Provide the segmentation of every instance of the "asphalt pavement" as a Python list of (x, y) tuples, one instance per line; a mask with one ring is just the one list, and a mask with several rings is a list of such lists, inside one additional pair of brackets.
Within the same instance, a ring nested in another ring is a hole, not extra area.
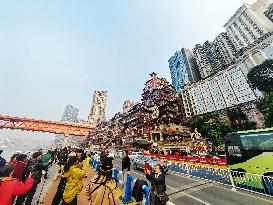
[[(169, 194), (170, 201), (176, 205), (199, 205), (203, 204), (208, 205), (273, 205), (273, 198), (269, 197), (262, 196), (250, 192), (238, 190), (239, 191), (232, 191), (230, 187), (225, 186), (214, 183), (210, 181), (194, 178), (190, 178), (184, 175), (177, 175), (179, 174), (169, 172), (166, 177), (167, 194)], [(133, 165), (130, 173), (138, 179), (142, 179), (148, 181), (145, 176), (143, 170), (134, 170)], [(121, 171), (121, 160), (115, 160), (114, 165)]]

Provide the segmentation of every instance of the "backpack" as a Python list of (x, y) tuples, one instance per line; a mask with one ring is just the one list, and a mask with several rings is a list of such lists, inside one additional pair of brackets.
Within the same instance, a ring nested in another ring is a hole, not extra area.
[(144, 190), (142, 188), (143, 185), (148, 185), (146, 181), (142, 180), (140, 180), (138, 179), (135, 183), (134, 188), (133, 186), (132, 197), (134, 197), (136, 201), (137, 202), (141, 202), (143, 199)]

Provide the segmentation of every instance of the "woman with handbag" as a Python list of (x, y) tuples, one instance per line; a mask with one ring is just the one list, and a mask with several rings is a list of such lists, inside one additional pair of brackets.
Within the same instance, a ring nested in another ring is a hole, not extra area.
[(151, 203), (155, 205), (166, 205), (166, 202), (169, 200), (167, 195), (166, 192), (165, 175), (162, 173), (164, 173), (163, 168), (160, 164), (157, 164), (155, 167), (155, 174), (151, 173), (151, 170), (147, 169), (145, 169), (146, 178), (151, 182), (152, 186), (151, 199)]
[(121, 193), (118, 192), (118, 188), (114, 179), (112, 176), (113, 162), (112, 163), (113, 158), (109, 157), (105, 157), (103, 161), (99, 171), (97, 175), (94, 176), (86, 187), (85, 191), (87, 198), (88, 196), (89, 204), (92, 205), (119, 205), (120, 203), (119, 196), (120, 198)]

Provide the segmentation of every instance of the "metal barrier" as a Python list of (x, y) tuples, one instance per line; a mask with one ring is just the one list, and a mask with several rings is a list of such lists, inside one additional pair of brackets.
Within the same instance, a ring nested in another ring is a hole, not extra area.
[(236, 188), (245, 190), (258, 193), (260, 194), (267, 195), (272, 197), (273, 195), (273, 177), (271, 176), (266, 176), (255, 174), (248, 173), (235, 171), (231, 171), (232, 179), (233, 177), (234, 184)]
[(92, 168), (93, 168), (98, 172), (100, 168), (100, 165), (98, 161), (93, 158), (92, 157), (90, 164)]
[(114, 178), (116, 182), (116, 186), (118, 186), (119, 180), (119, 171), (116, 167), (114, 170)]
[(93, 169), (94, 167), (95, 159), (91, 158), (90, 163), (90, 165)]
[[(132, 190), (133, 192), (132, 186), (132, 182), (136, 182), (137, 178), (136, 180), (134, 176), (128, 176), (127, 178), (125, 191), (125, 195), (123, 199), (123, 203), (126, 204), (132, 201)], [(144, 190), (145, 194), (145, 205), (148, 205), (149, 204), (150, 188), (149, 186), (143, 186), (142, 189)]]
[(194, 165), (186, 163), (173, 163), (168, 166), (169, 170), (178, 174), (182, 174), (188, 176), (211, 181), (232, 187), (233, 190), (240, 189), (257, 193), (273, 197), (273, 176), (266, 176), (248, 173), (240, 172), (227, 169), (221, 169), (201, 166), (199, 165)]

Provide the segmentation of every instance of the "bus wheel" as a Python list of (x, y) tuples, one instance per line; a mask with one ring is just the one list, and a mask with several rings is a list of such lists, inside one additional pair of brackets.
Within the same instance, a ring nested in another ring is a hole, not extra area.
[(273, 172), (266, 172), (268, 173), (264, 173), (264, 174), (261, 181), (262, 181), (262, 183), (265, 193), (269, 195), (273, 196)]

